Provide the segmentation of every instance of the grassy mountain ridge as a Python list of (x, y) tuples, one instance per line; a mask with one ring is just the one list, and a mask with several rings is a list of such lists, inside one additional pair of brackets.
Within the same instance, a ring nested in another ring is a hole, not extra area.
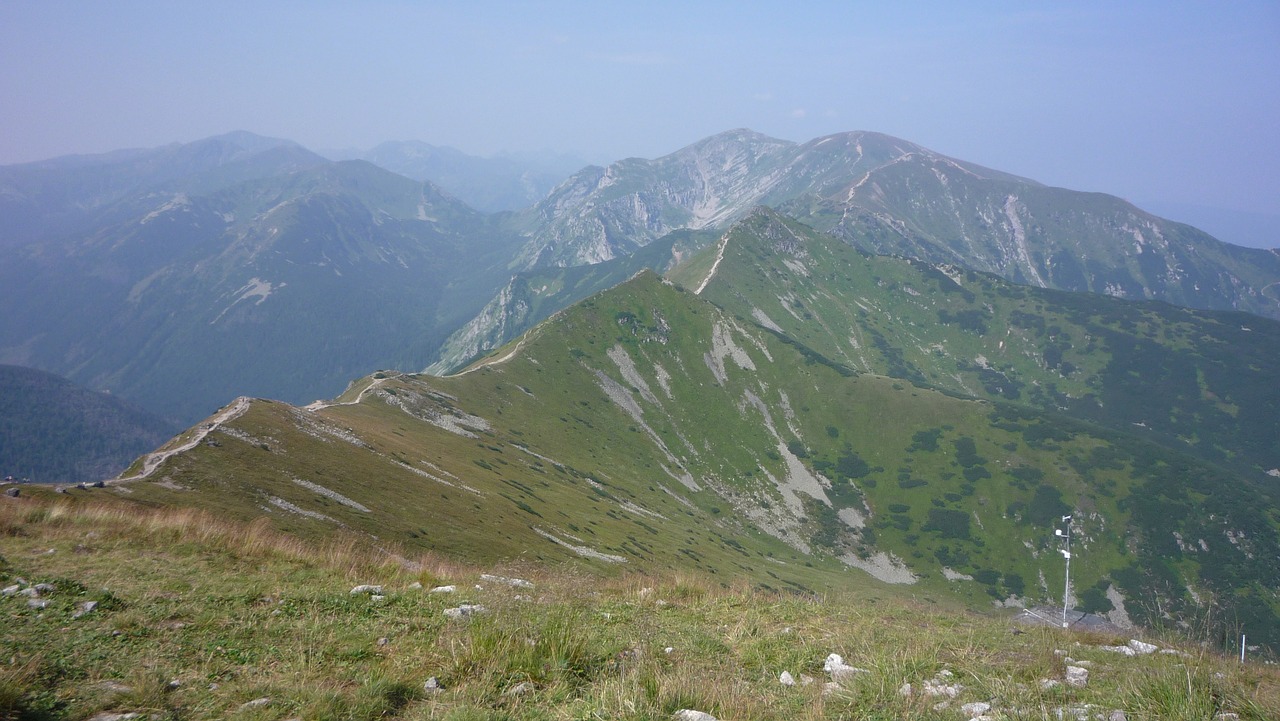
[[(904, 259), (868, 255), (763, 207), (728, 231), (716, 252), (720, 260), (701, 295), (736, 314), (774, 329), (860, 371), (885, 374), (972, 397), (1009, 401), (1062, 412), (1120, 430), (1139, 428), (1155, 441), (1263, 476), (1280, 465), (1280, 420), (1272, 411), (1280, 402), (1280, 324), (1245, 314), (1199, 312), (1158, 303), (1123, 302), (1101, 296), (1031, 288), (955, 266), (936, 266)], [(672, 277), (697, 285), (706, 277), (676, 268)]]
[(826, 589), (885, 581), (954, 595), (980, 605), (1056, 598), (1062, 585), (1052, 528), (1059, 516), (1074, 512), (1080, 562), (1072, 569), (1077, 599), (1087, 608), (1150, 625), (1212, 612), (1221, 620), (1248, 621), (1250, 637), (1270, 644), (1276, 633), (1280, 546), (1274, 489), (1129, 434), (1022, 407), (961, 398), (855, 370), (787, 336), (764, 329), (646, 273), (568, 309), (461, 374), (444, 378), (382, 373), (360, 380), (333, 402), (306, 410), (266, 401), (247, 402), (245, 412), (175, 440), (191, 448), (161, 460), (150, 476), (114, 487), (134, 501), (206, 507), (236, 518), (268, 514), (282, 529), (321, 536), (342, 527), (487, 563), (509, 557), (657, 569), (695, 569), (719, 578), (744, 577), (771, 588)]

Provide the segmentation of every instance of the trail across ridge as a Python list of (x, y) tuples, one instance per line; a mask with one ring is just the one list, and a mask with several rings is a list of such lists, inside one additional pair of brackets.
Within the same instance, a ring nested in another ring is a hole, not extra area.
[(188, 451), (203, 441), (205, 437), (223, 424), (240, 416), (248, 409), (252, 401), (249, 397), (241, 396), (221, 410), (208, 421), (200, 425), (189, 440), (178, 446), (148, 454), (144, 459), (142, 470), (137, 474), (127, 477), (121, 476), (106, 482), (113, 484), (140, 480), (149, 476), (165, 461), (172, 456)]

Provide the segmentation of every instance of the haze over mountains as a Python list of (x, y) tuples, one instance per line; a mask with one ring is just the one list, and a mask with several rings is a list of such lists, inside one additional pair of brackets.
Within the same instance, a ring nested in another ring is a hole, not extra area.
[[(364, 161), (329, 162), (291, 142), (238, 132), (189, 144), (0, 167), (0, 215), (6, 259), (0, 278), (6, 289), (0, 332), (0, 360), (45, 368), (189, 423), (240, 392), (298, 401), (335, 394), (352, 378), (378, 366), (410, 370), (457, 366), (463, 348), (477, 353), (519, 332), (461, 331), (488, 341), (444, 343), (500, 295), (515, 271), (586, 264), (628, 256), (674, 230), (721, 230), (759, 204), (768, 205), (864, 249), (987, 270), (1028, 284), (1280, 316), (1280, 261), (1275, 252), (1225, 245), (1191, 228), (1161, 220), (1108, 196), (1063, 191), (938, 155), (905, 141), (873, 133), (848, 133), (797, 144), (742, 130), (725, 132), (653, 161), (637, 159), (583, 169), (526, 210), (484, 215), (433, 183), (410, 180)], [(446, 150), (402, 143), (369, 154), (409, 173), (416, 152), (418, 172), (470, 166), (482, 185), (505, 171), (513, 184), (534, 172), (514, 162), (471, 163)]]
[[(773, 588), (833, 588), (853, 582), (919, 583), (977, 604), (1041, 602), (1053, 596), (1051, 523), (1072, 513), (1087, 556), (1076, 596), (1083, 608), (1146, 624), (1232, 618), (1267, 643), (1280, 643), (1280, 445), (1280, 255), (1236, 247), (1108, 196), (1045, 186), (872, 132), (841, 133), (800, 144), (734, 129), (653, 160), (633, 159), (579, 170), (524, 209), (481, 213), (448, 189), (360, 160), (329, 161), (291, 142), (235, 133), (189, 144), (1, 168), (0, 360), (56, 371), (94, 389), (105, 389), (194, 427), (133, 466), (110, 492), (145, 502), (197, 506), (248, 519), (263, 514), (303, 536), (349, 530), (487, 561), (515, 556), (746, 576)], [(407, 172), (473, 167), (480, 186), (507, 193), (530, 168), (472, 163), (429, 146), (394, 146), (370, 155)]]

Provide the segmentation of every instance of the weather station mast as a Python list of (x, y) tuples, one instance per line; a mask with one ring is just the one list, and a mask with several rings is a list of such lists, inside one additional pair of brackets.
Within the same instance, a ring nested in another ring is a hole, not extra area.
[(1065, 575), (1062, 620), (1062, 628), (1067, 629), (1069, 625), (1067, 616), (1069, 604), (1070, 580), (1070, 569), (1071, 553), (1070, 549), (1071, 539), (1071, 526), (1072, 516), (1068, 515), (1061, 518), (1066, 527), (1065, 529), (1055, 529), (1055, 536), (1065, 539), (1065, 548), (1059, 550), (1065, 561)]

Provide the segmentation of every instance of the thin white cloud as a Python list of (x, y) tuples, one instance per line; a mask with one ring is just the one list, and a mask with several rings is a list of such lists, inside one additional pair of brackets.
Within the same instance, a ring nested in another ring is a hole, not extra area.
[(796, 108), (791, 111), (790, 115), (792, 118), (801, 119), (807, 116), (807, 110), (803, 108)]

